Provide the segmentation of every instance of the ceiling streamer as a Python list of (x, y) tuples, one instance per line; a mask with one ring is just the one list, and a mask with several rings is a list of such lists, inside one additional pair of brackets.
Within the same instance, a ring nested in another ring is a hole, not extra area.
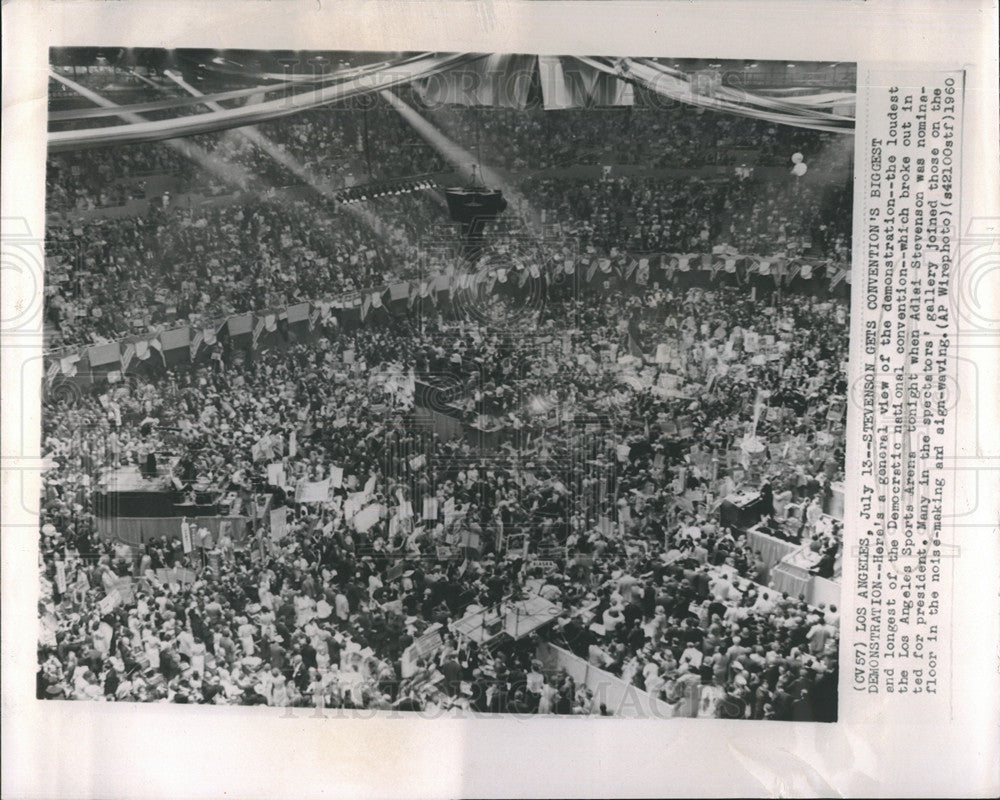
[[(314, 90), (229, 109), (165, 120), (158, 120), (107, 127), (53, 132), (48, 133), (49, 151), (54, 152), (164, 140), (252, 125), (291, 115), (299, 112), (408, 83), (480, 59), (483, 54), (463, 54), (442, 55), (430, 54), (354, 77), (334, 85), (324, 85)], [(53, 71), (52, 77), (58, 81), (62, 77)]]
[[(605, 59), (578, 57), (581, 62), (640, 85), (670, 100), (688, 104), (711, 110), (755, 118), (776, 123), (830, 132), (850, 134), (854, 132), (854, 117), (822, 110), (826, 102), (812, 103), (807, 97), (783, 98), (770, 97), (720, 84), (704, 87), (688, 74), (647, 59)], [(845, 105), (852, 98), (844, 93), (836, 99)], [(816, 96), (827, 100), (824, 94)]]
[[(236, 99), (240, 99), (264, 92), (268, 93), (284, 90), (301, 84), (295, 82), (267, 85), (206, 95), (202, 98), (196, 97), (173, 97), (163, 100), (127, 105), (127, 110), (132, 113), (145, 113), (157, 111), (179, 109), (191, 106)], [(48, 122), (64, 122), (108, 116), (116, 116), (121, 113), (120, 108), (97, 108), (72, 109), (50, 112)]]
[[(194, 97), (175, 97), (162, 100), (130, 105), (128, 111), (136, 113), (184, 108), (190, 106), (246, 98), (258, 94), (267, 94), (296, 87), (334, 83), (362, 77), (381, 71), (391, 70), (421, 57), (411, 56), (392, 61), (356, 68), (346, 68), (326, 73), (276, 75), (271, 73), (256, 73), (248, 76), (255, 80), (280, 82), (206, 95), (202, 98)], [(116, 109), (100, 108), (83, 108), (51, 112), (48, 118), (50, 123), (117, 115)]]
[[(125, 125), (49, 132), (47, 141), (52, 152), (171, 139), (253, 125), (344, 100), (410, 83), (425, 100), (433, 103), (524, 108), (532, 74), (538, 77), (546, 109), (633, 104), (632, 85), (637, 85), (673, 102), (814, 130), (853, 134), (855, 93), (800, 89), (753, 92), (724, 84), (720, 78), (706, 82), (706, 75), (684, 73), (651, 59), (565, 56), (556, 57), (471, 53), (441, 54), (425, 53), (391, 62), (317, 75), (310, 82), (315, 88), (292, 95), (288, 90), (305, 84), (289, 75), (284, 82), (216, 94), (200, 98), (181, 98), (120, 108), (74, 110), (53, 114), (51, 120), (58, 122), (116, 114), (188, 107), (284, 90), (280, 97), (249, 101), (247, 105), (162, 120), (135, 121)], [(251, 76), (257, 81), (280, 77), (262, 73)], [(63, 80), (54, 70), (51, 77)]]

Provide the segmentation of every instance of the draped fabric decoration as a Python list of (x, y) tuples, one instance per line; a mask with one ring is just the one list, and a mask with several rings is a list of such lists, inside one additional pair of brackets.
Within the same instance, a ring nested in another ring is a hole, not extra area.
[(122, 343), (121, 348), (120, 362), (123, 373), (127, 372), (130, 365), (136, 353), (135, 343), (129, 342), (127, 343)]
[(298, 73), (290, 72), (276, 73), (248, 71), (244, 69), (227, 69), (224, 64), (219, 64), (213, 60), (204, 66), (210, 71), (235, 77), (248, 77), (255, 80), (284, 81), (303, 84), (311, 84), (320, 81), (350, 79), (391, 68), (419, 56), (412, 56), (406, 58), (369, 64), (359, 67), (349, 67), (329, 73), (324, 73), (314, 70)]
[[(187, 158), (195, 162), (224, 181), (240, 188), (246, 188), (250, 179), (250, 173), (236, 164), (212, 157), (201, 147), (188, 139), (170, 139), (164, 143)], [(146, 123), (146, 118), (105, 98), (65, 77), (52, 73), (53, 78), (102, 108), (107, 109), (126, 122), (135, 124)]]
[[(253, 125), (362, 95), (409, 83), (481, 58), (475, 54), (457, 54), (441, 56), (429, 54), (422, 57), (403, 61), (388, 68), (294, 95), (253, 103), (238, 107), (170, 119), (140, 122), (117, 126), (50, 132), (47, 137), (50, 152), (163, 140)], [(67, 80), (53, 71), (50, 76), (61, 82)]]
[(196, 357), (199, 349), (204, 339), (204, 332), (199, 330), (190, 335), (189, 357), (192, 362)]
[[(480, 106), (524, 109), (532, 99), (531, 92), (537, 83), (545, 109), (561, 109), (633, 105), (635, 83), (669, 100), (782, 124), (832, 132), (853, 133), (855, 92), (794, 88), (751, 91), (724, 85), (721, 80), (708, 82), (650, 59), (462, 53), (452, 54), (422, 53), (379, 64), (327, 73), (292, 74), (250, 73), (246, 77), (271, 83), (199, 97), (178, 97), (121, 107), (106, 102), (104, 108), (73, 109), (51, 113), (50, 123), (186, 109), (245, 99), (247, 104), (160, 120), (127, 117), (128, 124), (85, 129), (51, 131), (48, 135), (49, 150), (55, 152), (103, 146), (165, 140), (253, 125), (359, 96), (410, 84), (426, 105)], [(53, 69), (51, 78), (66, 83), (67, 79)]]
[[(286, 90), (298, 84), (292, 82), (286, 82), (267, 86), (260, 86), (218, 93), (201, 97), (178, 97), (129, 105), (126, 110), (131, 113), (143, 113), (170, 110), (176, 110), (208, 103), (248, 98), (261, 93), (270, 93)], [(116, 107), (80, 108), (49, 112), (48, 122), (63, 122), (119, 115), (123, 107)], [(325, 82), (335, 78), (331, 75)]]
[(783, 99), (786, 103), (805, 106), (849, 107), (853, 108), (856, 103), (856, 95), (852, 92), (835, 92), (831, 91), (816, 93), (815, 88), (801, 87), (788, 87), (786, 88), (762, 88), (757, 90), (758, 95)]
[[(580, 61), (602, 71), (636, 83), (672, 101), (682, 102), (712, 110), (760, 119), (777, 124), (784, 124), (835, 133), (854, 133), (854, 116), (823, 110), (823, 103), (809, 103), (802, 97), (770, 97), (716, 83), (705, 86), (688, 74), (648, 59), (617, 59), (578, 57)], [(848, 101), (839, 96), (836, 106), (846, 105)]]
[(531, 55), (514, 55), (492, 54), (473, 62), (462, 64), (460, 68), (440, 72), (414, 82), (414, 91), (427, 106), (447, 105), (496, 107), (522, 109), (527, 106), (530, 89), (536, 67), (536, 57)]
[(111, 364), (120, 365), (121, 351), (119, 343), (107, 343), (91, 346), (86, 350), (91, 366), (96, 367), (102, 367)]
[(538, 68), (544, 109), (568, 109), (598, 106), (630, 106), (634, 104), (634, 93), (632, 85), (614, 76), (583, 63), (577, 59), (552, 56), (538, 56)]

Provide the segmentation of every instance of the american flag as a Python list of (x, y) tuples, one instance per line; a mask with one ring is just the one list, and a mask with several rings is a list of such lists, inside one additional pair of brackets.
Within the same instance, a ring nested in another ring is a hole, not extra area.
[(127, 343), (122, 350), (120, 359), (123, 373), (127, 371), (132, 360), (136, 354), (136, 346), (132, 343)]
[(189, 344), (190, 350), (190, 359), (194, 359), (204, 339), (204, 335), (203, 331), (197, 331), (194, 335)]

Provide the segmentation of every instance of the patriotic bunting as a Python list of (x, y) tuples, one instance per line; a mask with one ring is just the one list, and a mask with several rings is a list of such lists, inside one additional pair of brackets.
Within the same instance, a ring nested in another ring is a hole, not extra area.
[[(542, 266), (534, 263), (517, 271), (517, 285), (524, 288), (529, 278), (542, 279), (554, 272), (575, 273), (579, 267), (586, 267), (586, 279), (591, 282), (599, 271), (603, 274), (615, 273), (623, 280), (642, 286), (649, 285), (651, 267), (662, 269), (669, 281), (676, 272), (691, 272), (693, 262), (701, 269), (711, 271), (713, 280), (720, 270), (741, 278), (740, 261), (744, 263), (745, 273), (771, 277), (777, 285), (786, 285), (798, 277), (808, 281), (817, 275), (816, 269), (825, 268), (830, 290), (844, 282), (850, 285), (851, 275), (847, 265), (833, 264), (828, 260), (790, 259), (783, 255), (761, 256), (737, 253), (730, 247), (716, 246), (713, 253), (677, 253), (636, 257), (624, 253), (619, 267), (608, 258), (589, 256), (552, 261)], [(390, 301), (406, 300), (411, 308), (418, 298), (429, 298), (437, 305), (439, 292), (475, 288), (480, 281), (485, 281), (487, 293), (492, 293), (496, 285), (509, 283), (510, 270), (499, 268), (486, 273), (441, 275), (425, 280), (396, 285), (396, 292), (385, 288), (356, 294), (333, 301), (323, 300), (270, 310), (258, 316), (248, 313), (233, 315), (197, 329), (188, 328), (190, 360), (194, 360), (202, 347), (217, 345), (219, 332), (226, 330), (231, 335), (251, 333), (254, 348), (263, 334), (278, 331), (280, 323), (307, 321), (311, 331), (318, 321), (337, 323), (331, 308), (358, 308), (363, 321), (372, 309), (385, 306), (384, 293), (390, 290)], [(146, 362), (156, 350), (166, 366), (165, 348), (159, 336), (105, 345), (117, 349), (122, 373), (126, 373), (136, 360)], [(45, 378), (50, 382), (59, 374), (73, 376), (83, 355), (93, 346), (76, 353), (51, 354)], [(174, 340), (177, 331), (183, 341), (183, 327), (164, 332)]]

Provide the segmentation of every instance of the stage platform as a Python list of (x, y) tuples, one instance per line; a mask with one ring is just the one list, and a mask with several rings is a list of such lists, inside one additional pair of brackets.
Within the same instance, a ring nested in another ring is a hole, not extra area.
[(155, 476), (147, 477), (142, 474), (138, 466), (132, 464), (116, 468), (108, 468), (103, 471), (98, 481), (99, 488), (109, 492), (162, 492), (174, 490), (170, 477), (171, 473), (171, 468), (158, 467)]
[(452, 625), (453, 631), (482, 645), (490, 645), (506, 637), (515, 640), (522, 638), (554, 620), (563, 613), (562, 607), (550, 602), (539, 596), (534, 596), (515, 601), (506, 601), (497, 606), (466, 616)]

